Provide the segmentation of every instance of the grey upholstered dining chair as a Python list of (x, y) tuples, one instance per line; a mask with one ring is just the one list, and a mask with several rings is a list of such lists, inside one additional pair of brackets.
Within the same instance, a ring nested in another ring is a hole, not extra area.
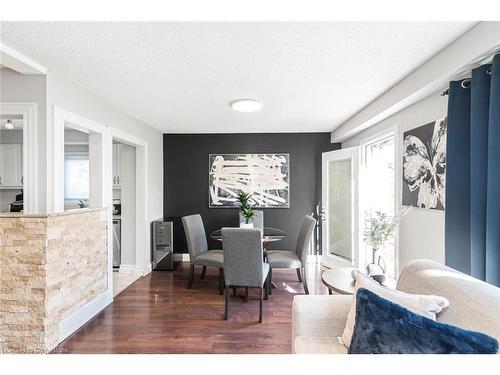
[(269, 283), (265, 286), (269, 271), (269, 265), (263, 261), (262, 236), (261, 231), (256, 228), (251, 229), (229, 228), (222, 228), (222, 240), (224, 252), (224, 277), (225, 283), (224, 290), (225, 300), (224, 319), (228, 320), (229, 288), (234, 287), (251, 287), (259, 289), (259, 323), (262, 323), (262, 311), (263, 289), (267, 300)]
[[(296, 268), (299, 281), (303, 283), (304, 290), (306, 294), (309, 294), (305, 269), (311, 239), (316, 222), (316, 220), (310, 216), (306, 216), (301, 226), (295, 251), (285, 250), (275, 250), (267, 251), (267, 261), (270, 266), (270, 272), (269, 279), (272, 280), (272, 268)], [(272, 294), (271, 289), (268, 293)]]
[[(263, 211), (259, 210), (255, 210), (254, 212), (255, 214), (252, 221), (254, 225), (254, 228), (257, 228), (263, 230), (264, 228), (264, 215)], [(245, 223), (246, 221), (245, 217), (242, 214), (240, 210), (239, 217), (239, 222), (241, 223)]]
[(189, 252), (190, 264), (190, 270), (187, 288), (190, 289), (192, 286), (194, 275), (194, 269), (195, 265), (202, 266), (201, 280), (205, 278), (206, 267), (217, 267), (219, 270), (219, 284), (220, 294), (222, 294), (223, 288), (223, 250), (208, 250), (207, 240), (204, 225), (200, 214), (196, 214), (182, 217), (182, 220)]

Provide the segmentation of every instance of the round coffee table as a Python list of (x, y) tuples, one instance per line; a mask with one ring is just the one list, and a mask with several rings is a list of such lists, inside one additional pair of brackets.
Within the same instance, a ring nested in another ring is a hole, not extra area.
[(345, 269), (337, 268), (333, 269), (325, 270), (322, 274), (322, 280), (323, 284), (327, 287), (330, 295), (334, 292), (339, 294), (346, 295), (350, 295), (354, 294), (355, 289), (354, 282), (350, 274), (350, 270)]

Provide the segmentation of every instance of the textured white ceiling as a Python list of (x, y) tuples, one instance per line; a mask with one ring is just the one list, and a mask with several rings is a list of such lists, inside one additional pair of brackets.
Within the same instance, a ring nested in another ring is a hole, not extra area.
[[(238, 23), (158, 22), (106, 23), (83, 22), (73, 23), (1, 22), (1, 40), (50, 69), (55, 70), (129, 114), (165, 132), (304, 132), (332, 130), (471, 27), (473, 23), (380, 23)], [(231, 110), (228, 103), (239, 98), (256, 98), (264, 103), (263, 111), (255, 113), (238, 113)]]

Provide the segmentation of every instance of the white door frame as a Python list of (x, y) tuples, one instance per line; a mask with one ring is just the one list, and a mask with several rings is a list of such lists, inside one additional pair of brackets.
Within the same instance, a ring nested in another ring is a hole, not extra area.
[(108, 230), (107, 252), (108, 264), (107, 290), (74, 312), (59, 323), (59, 343), (112, 302), (113, 296), (112, 257), (112, 227), (110, 203), (111, 186), (111, 140), (108, 127), (85, 117), (54, 105), (52, 109), (53, 116), (47, 127), (47, 213), (59, 213), (64, 211), (64, 130), (66, 126), (91, 134), (90, 137), (95, 137), (96, 142), (89, 142), (89, 152), (92, 147), (96, 156), (95, 158), (89, 156), (99, 174), (99, 178), (90, 180), (90, 189), (94, 192), (94, 196), (91, 200), (93, 207), (100, 207), (106, 209), (105, 213)]
[(357, 267), (359, 263), (358, 238), (359, 227), (358, 222), (358, 181), (359, 159), (359, 147), (352, 147), (343, 149), (332, 151), (322, 153), (322, 212), (328, 209), (326, 206), (328, 201), (327, 197), (328, 193), (328, 161), (350, 159), (351, 161), (351, 176), (352, 180), (351, 189), (352, 202), (351, 233), (352, 263), (340, 257), (328, 255), (328, 210), (326, 214), (322, 214), (322, 260), (323, 265), (330, 268), (335, 267)]
[(23, 211), (26, 213), (39, 213), (40, 203), (39, 199), (38, 162), (38, 136), (37, 132), (38, 126), (38, 107), (37, 103), (10, 103), (2, 102), (0, 105), (0, 114), (21, 115), (23, 119), (23, 134), (22, 157), (23, 193)]
[[(110, 128), (110, 146), (112, 149), (112, 141), (116, 140), (134, 147), (136, 151), (136, 209), (136, 242), (135, 246), (136, 252), (136, 259), (135, 270), (142, 276), (147, 275), (151, 270), (150, 237), (150, 228), (148, 212), (148, 180), (149, 176), (148, 161), (148, 142), (135, 136), (120, 130), (114, 128)], [(112, 202), (113, 196), (111, 183), (110, 198), (110, 204), (112, 207)], [(108, 178), (112, 179), (112, 173), (110, 173)]]

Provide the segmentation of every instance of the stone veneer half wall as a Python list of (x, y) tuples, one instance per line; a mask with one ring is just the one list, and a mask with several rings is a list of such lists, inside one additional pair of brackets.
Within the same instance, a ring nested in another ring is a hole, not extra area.
[(108, 273), (106, 209), (89, 209), (59, 214), (40, 215), (0, 214), (0, 353), (45, 353), (55, 348), (59, 342), (59, 326), (60, 322), (107, 290)]

